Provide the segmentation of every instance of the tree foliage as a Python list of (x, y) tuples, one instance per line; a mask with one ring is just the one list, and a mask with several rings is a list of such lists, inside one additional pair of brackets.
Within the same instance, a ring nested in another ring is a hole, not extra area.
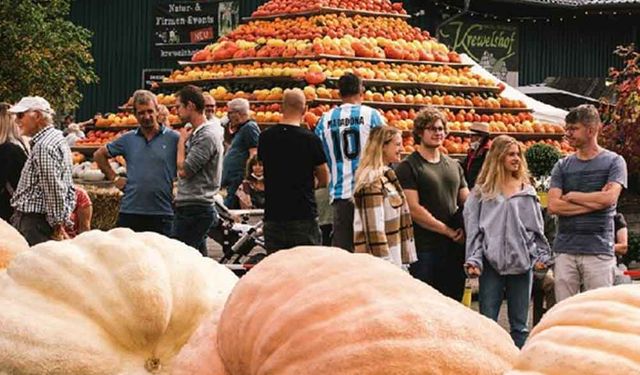
[(603, 145), (608, 148), (622, 155), (627, 162), (629, 174), (640, 174), (640, 69), (638, 65), (640, 58), (640, 53), (635, 50), (635, 46), (632, 44), (625, 47), (619, 46), (614, 53), (625, 60), (625, 67), (621, 70), (610, 68), (609, 75), (609, 82), (614, 85), (615, 104), (605, 103), (601, 108), (604, 125), (602, 136)]
[(27, 95), (38, 95), (47, 99), (58, 112), (69, 112), (76, 108), (82, 99), (82, 95), (79, 90), (79, 85), (95, 83), (99, 80), (93, 68), (94, 61), (90, 52), (91, 42), (91, 32), (85, 28), (75, 25), (67, 19), (71, 5), (71, 0), (0, 0), (0, 39), (2, 43), (0, 49), (0, 100), (14, 102)]

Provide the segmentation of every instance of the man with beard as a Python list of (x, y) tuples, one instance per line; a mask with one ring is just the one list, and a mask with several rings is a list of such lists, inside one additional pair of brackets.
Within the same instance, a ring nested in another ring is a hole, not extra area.
[(446, 120), (443, 114), (433, 107), (429, 107), (418, 113), (414, 121), (413, 135), (416, 145), (416, 151), (407, 157), (395, 170), (406, 196), (413, 221), (418, 261), (410, 265), (410, 273), (415, 277), (432, 286), (443, 294), (460, 302), (464, 289), (465, 275), (463, 269), (465, 253), (464, 248), (465, 238), (459, 211), (469, 193), (462, 168), (457, 161), (439, 151), (447, 134)]
[(559, 215), (558, 231), (552, 248), (557, 255), (554, 270), (555, 282), (554, 286), (556, 301), (561, 301), (583, 291), (604, 287), (612, 286), (615, 278), (616, 259), (614, 251), (615, 240), (614, 223), (617, 201), (621, 192), (627, 185), (627, 169), (625, 161), (621, 156), (598, 145), (598, 135), (601, 125), (600, 116), (594, 105), (581, 105), (569, 112), (565, 120), (566, 139), (577, 152), (558, 161), (552, 170), (548, 209), (551, 213)]
[(178, 180), (175, 203), (176, 209), (173, 225), (173, 237), (192, 247), (198, 249), (204, 256), (208, 256), (206, 244), (207, 231), (216, 218), (216, 212), (214, 208), (214, 197), (220, 186), (223, 147), (222, 138), (217, 135), (214, 128), (214, 124), (205, 118), (205, 98), (200, 88), (188, 84), (177, 93), (178, 103), (178, 114), (183, 122), (192, 125), (181, 128), (177, 149), (177, 158)]
[[(176, 177), (177, 144), (179, 137), (178, 133), (158, 123), (158, 104), (154, 94), (145, 90), (137, 90), (133, 96), (134, 114), (140, 125), (137, 129), (128, 132), (95, 152), (94, 159), (108, 180), (113, 181), (116, 187), (124, 192), (121, 202), (117, 226), (130, 228), (136, 231), (151, 231), (170, 236), (173, 218), (172, 195), (173, 181)], [(122, 154), (126, 161), (127, 177), (118, 176), (110, 165), (108, 159)]]

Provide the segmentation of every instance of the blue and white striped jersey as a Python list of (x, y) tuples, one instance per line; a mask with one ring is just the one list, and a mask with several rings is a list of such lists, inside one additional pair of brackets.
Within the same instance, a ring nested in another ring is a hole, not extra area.
[(376, 109), (363, 105), (343, 104), (323, 114), (314, 131), (322, 141), (331, 174), (329, 189), (331, 200), (338, 199), (351, 199), (353, 195), (355, 173), (358, 166), (360, 157), (372, 128), (384, 125), (383, 118)]

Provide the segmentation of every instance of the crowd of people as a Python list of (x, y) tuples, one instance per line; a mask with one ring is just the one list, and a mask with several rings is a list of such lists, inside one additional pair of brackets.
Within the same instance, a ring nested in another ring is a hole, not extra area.
[[(177, 93), (179, 117), (187, 125), (176, 131), (170, 129), (153, 93), (141, 89), (133, 95), (134, 114), (140, 126), (95, 151), (94, 159), (108, 180), (123, 191), (117, 225), (139, 231), (153, 231), (178, 239), (207, 255), (207, 232), (217, 221), (214, 199), (221, 189), (226, 192), (225, 203), (229, 208), (264, 208), (264, 246), (269, 253), (301, 245), (332, 245), (355, 253), (366, 253), (385, 259), (455, 300), (461, 300), (467, 278), (479, 278), (479, 312), (496, 321), (505, 295), (512, 338), (521, 347), (528, 337), (528, 312), (534, 274), (544, 273), (553, 266), (555, 300), (562, 300), (585, 290), (614, 285), (617, 254), (626, 252), (626, 245), (615, 240), (623, 221), (616, 217), (616, 205), (622, 190), (628, 185), (625, 159), (599, 146), (596, 139), (601, 125), (597, 110), (588, 104), (574, 108), (566, 117), (566, 139), (577, 151), (559, 161), (552, 170), (547, 214), (557, 215), (557, 232), (551, 246), (545, 233), (545, 219), (528, 171), (522, 143), (504, 134), (490, 141), (486, 125), (474, 124), (475, 137), (468, 157), (461, 163), (440, 151), (448, 131), (444, 114), (431, 106), (417, 113), (412, 131), (417, 150), (403, 159), (402, 132), (387, 125), (378, 111), (362, 104), (363, 82), (358, 76), (347, 73), (337, 83), (343, 103), (323, 114), (313, 132), (300, 125), (308, 106), (302, 89), (285, 90), (282, 106), (282, 122), (262, 132), (251, 117), (249, 101), (237, 98), (228, 103), (227, 122), (215, 118), (215, 99), (195, 86), (186, 86)], [(86, 202), (72, 182), (69, 144), (52, 125), (53, 110), (43, 98), (26, 97), (14, 106), (1, 104), (0, 162), (12, 166), (2, 171), (2, 218), (10, 221), (32, 245), (87, 230)], [(118, 176), (107, 160), (117, 156), (125, 157), (127, 168), (126, 176)]]

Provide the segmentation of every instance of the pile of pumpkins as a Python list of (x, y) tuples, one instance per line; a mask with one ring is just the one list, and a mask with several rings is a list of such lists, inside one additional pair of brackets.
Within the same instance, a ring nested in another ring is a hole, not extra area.
[(271, 254), (240, 280), (228, 269), (175, 240), (151, 233), (135, 233), (127, 229), (86, 232), (72, 240), (45, 243), (29, 248), (24, 239), (9, 225), (0, 221), (0, 268), (0, 318), (0, 374), (137, 374), (209, 375), (326, 374), (486, 374), (507, 375), (640, 374), (640, 287), (624, 286), (590, 291), (557, 304), (535, 328), (521, 353), (513, 344), (508, 334), (492, 321), (446, 297), (387, 262), (368, 255), (349, 253), (333, 248), (303, 247)]

